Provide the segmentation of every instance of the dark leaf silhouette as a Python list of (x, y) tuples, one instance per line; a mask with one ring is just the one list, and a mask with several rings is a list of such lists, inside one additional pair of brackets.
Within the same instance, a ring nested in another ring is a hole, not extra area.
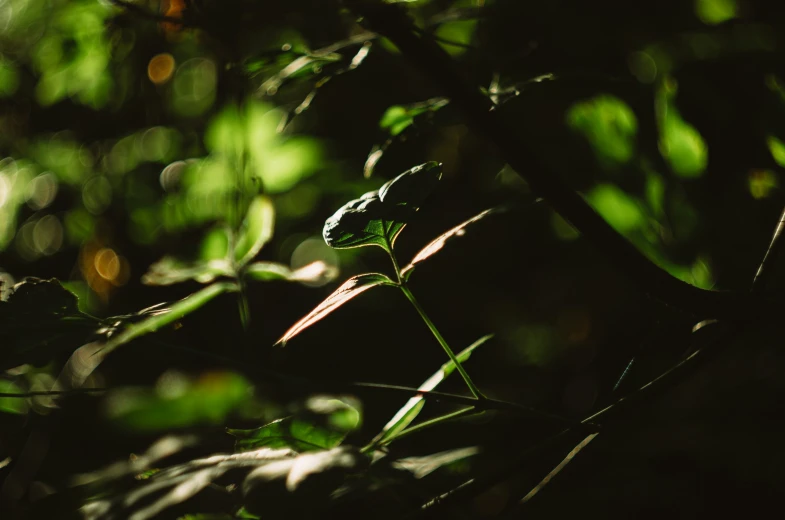
[(89, 340), (90, 336), (100, 327), (100, 322), (95, 318), (81, 312), (78, 308), (77, 297), (66, 289), (55, 279), (47, 280), (28, 278), (14, 286), (6, 301), (0, 301), (0, 371), (26, 363), (44, 363), (58, 353), (75, 349)]

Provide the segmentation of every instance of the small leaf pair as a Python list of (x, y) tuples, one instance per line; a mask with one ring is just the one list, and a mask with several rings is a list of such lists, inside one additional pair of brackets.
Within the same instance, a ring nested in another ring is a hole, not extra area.
[[(367, 246), (379, 246), (395, 259), (393, 248), (397, 237), (435, 187), (442, 175), (441, 164), (434, 162), (428, 162), (408, 170), (385, 184), (377, 191), (372, 191), (346, 204), (326, 221), (323, 233), (326, 243), (337, 250)], [(376, 286), (396, 286), (400, 284), (384, 274), (376, 273), (366, 273), (350, 278), (307, 315), (292, 326), (276, 344), (284, 345), (302, 331), (325, 317), (356, 296)], [(441, 250), (449, 239), (465, 235), (465, 228), (499, 209), (494, 207), (481, 213), (439, 236), (427, 245), (412, 259), (411, 263), (398, 272), (402, 283), (407, 281), (416, 266)]]
[(326, 243), (333, 248), (342, 249), (374, 245), (378, 246), (390, 253), (398, 235), (419, 209), (423, 202), (436, 186), (442, 175), (441, 164), (434, 162), (429, 162), (410, 169), (382, 186), (379, 190), (370, 192), (346, 204), (327, 220), (324, 227), (323, 234)]

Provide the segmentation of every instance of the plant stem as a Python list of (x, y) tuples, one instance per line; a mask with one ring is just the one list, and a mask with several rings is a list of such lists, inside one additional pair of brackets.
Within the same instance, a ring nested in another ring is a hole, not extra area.
[(440, 424), (452, 420), (469, 415), (483, 413), (482, 409), (478, 411), (475, 407), (468, 407), (425, 421), (405, 429), (384, 443), (385, 445), (409, 435)]
[(472, 381), (470, 377), (461, 364), (454, 353), (435, 325), (430, 319), (405, 283), (401, 281), (399, 287), (409, 300), (417, 311), (434, 336), (447, 354), (451, 361), (455, 364), (456, 368), (474, 397), (478, 399), (484, 399), (484, 396)]

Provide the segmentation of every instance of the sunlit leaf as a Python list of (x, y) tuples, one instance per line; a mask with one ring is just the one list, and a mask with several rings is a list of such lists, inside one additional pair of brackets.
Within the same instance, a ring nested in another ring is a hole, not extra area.
[(466, 228), (482, 219), (492, 213), (501, 211), (501, 208), (492, 208), (484, 211), (444, 233), (432, 241), (417, 253), (408, 266), (403, 269), (401, 273), (404, 279), (408, 279), (416, 266), (441, 250), (445, 245), (447, 241), (453, 238), (464, 236), (466, 232)]
[(420, 457), (409, 457), (396, 460), (392, 463), (392, 467), (412, 473), (415, 478), (420, 479), (443, 467), (463, 459), (480, 454), (480, 447), (468, 447), (466, 448), (456, 449)]
[(297, 455), (294, 451), (287, 449), (262, 449), (238, 454), (218, 454), (165, 468), (151, 474), (146, 478), (140, 479), (134, 488), (125, 492), (115, 493), (91, 499), (80, 510), (84, 518), (97, 520), (101, 518), (114, 517), (132, 518), (136, 520), (149, 520), (162, 517), (162, 513), (172, 507), (187, 501), (202, 493), (208, 492), (215, 481), (228, 474), (235, 475), (235, 485), (239, 485), (246, 474), (257, 468), (269, 465), (284, 463), (276, 477), (285, 481)]
[(216, 282), (180, 300), (169, 306), (158, 309), (156, 313), (126, 327), (109, 339), (101, 348), (101, 352), (105, 355), (120, 346), (137, 338), (156, 331), (179, 320), (198, 309), (217, 296), (226, 292), (234, 292), (238, 290), (237, 284), (232, 282)]
[(405, 105), (394, 105), (389, 107), (382, 116), (379, 123), (380, 128), (386, 132), (387, 138), (383, 143), (374, 145), (366, 160), (363, 171), (366, 178), (370, 177), (381, 159), (393, 148), (393, 152), (405, 142), (417, 142), (418, 133), (422, 130), (439, 125), (448, 125), (454, 123), (458, 118), (456, 111), (444, 109), (449, 105), (449, 99), (442, 97), (435, 97), (424, 101)]
[(304, 330), (325, 317), (346, 303), (360, 294), (374, 287), (384, 285), (395, 285), (395, 282), (385, 275), (377, 273), (370, 273), (355, 276), (349, 279), (330, 295), (312, 311), (307, 315), (296, 323), (280, 338), (276, 344), (284, 345), (295, 336)]
[(227, 372), (206, 373), (197, 380), (191, 381), (184, 376), (174, 377), (159, 382), (159, 388), (156, 392), (148, 391), (141, 392), (117, 390), (108, 396), (109, 413), (112, 421), (126, 429), (149, 432), (166, 430), (207, 423), (215, 424), (224, 420), (228, 414), (249, 402), (251, 395), (251, 386), (241, 375)]
[(701, 176), (704, 172), (708, 163), (708, 151), (706, 143), (697, 129), (685, 121), (681, 116), (675, 104), (675, 98), (677, 90), (676, 82), (666, 77), (661, 86), (657, 91), (655, 104), (660, 134), (659, 148), (663, 156), (670, 165), (674, 173), (685, 178), (695, 178)]
[(433, 98), (424, 102), (407, 105), (394, 105), (389, 107), (382, 116), (378, 124), (382, 129), (387, 130), (390, 136), (396, 136), (412, 124), (423, 114), (435, 112), (448, 104), (449, 100), (445, 98)]
[(185, 263), (173, 257), (167, 256), (150, 266), (149, 270), (142, 278), (142, 282), (147, 285), (169, 285), (189, 280), (194, 280), (200, 283), (209, 283), (219, 276), (232, 276), (232, 268), (228, 261), (220, 259), (202, 263)]
[(262, 196), (258, 196), (251, 202), (246, 216), (239, 231), (234, 253), (235, 259), (239, 265), (244, 265), (255, 257), (266, 243), (272, 238), (274, 225), (274, 208), (269, 198)]
[(310, 424), (307, 421), (290, 418), (279, 419), (259, 428), (250, 430), (244, 430), (228, 429), (229, 433), (237, 438), (236, 449), (240, 451), (247, 451), (264, 447), (269, 448), (290, 448), (299, 452), (328, 449), (339, 445), (345, 436), (346, 432), (333, 431)]
[(567, 121), (570, 127), (582, 133), (592, 146), (598, 159), (609, 166), (615, 166), (629, 162), (632, 158), (635, 151), (635, 142), (637, 130), (637, 119), (632, 109), (622, 100), (614, 96), (606, 95), (601, 95), (586, 101), (580, 102), (571, 107), (567, 114)]
[[(373, 445), (379, 445), (390, 441), (414, 421), (424, 406), (425, 402), (422, 396), (416, 396), (409, 399), (406, 403), (384, 427), (380, 433), (373, 440)], [(445, 379), (456, 370), (456, 364), (451, 360), (442, 365), (441, 368), (430, 377), (417, 389), (421, 391), (429, 391), (433, 390)], [(493, 335), (487, 335), (482, 337), (455, 356), (462, 363), (468, 360), (474, 350), (485, 343), (493, 337)]]
[(410, 169), (385, 184), (377, 191), (370, 192), (346, 204), (325, 222), (323, 234), (326, 243), (332, 247), (337, 249), (376, 245), (390, 252), (398, 234), (413, 216), (441, 178), (441, 164), (434, 162), (428, 162)]
[(750, 194), (756, 199), (762, 199), (771, 195), (772, 191), (778, 187), (778, 178), (774, 173), (768, 170), (754, 170), (748, 173), (748, 183)]
[[(477, 26), (477, 20), (460, 20), (441, 24), (438, 28), (435, 33), (439, 38), (438, 43), (443, 46), (448, 53), (456, 56), (462, 54), (466, 51), (466, 46), (470, 44), (475, 30)], [(454, 42), (454, 45), (449, 42)]]
[(248, 265), (245, 270), (245, 277), (252, 280), (265, 281), (282, 280), (298, 282), (326, 282), (335, 278), (337, 269), (321, 261), (315, 261), (301, 268), (294, 270), (283, 264), (271, 262), (255, 262)]
[[(16, 414), (23, 414), (27, 412), (29, 408), (28, 402), (25, 398), (9, 397), (0, 396), (0, 412)], [(0, 393), (8, 393), (19, 394), (23, 392), (21, 388), (12, 382), (7, 380), (0, 379)]]
[(703, 22), (710, 25), (716, 25), (736, 17), (738, 8), (736, 0), (694, 0), (695, 4), (695, 12), (698, 18)]
[(242, 485), (246, 508), (248, 512), (276, 518), (310, 518), (321, 517), (313, 513), (324, 508), (330, 499), (333, 492), (341, 486), (348, 475), (360, 473), (368, 469), (371, 460), (356, 448), (345, 446), (331, 449), (304, 453), (291, 460), (284, 460), (263, 465), (249, 473)]
[(626, 234), (641, 228), (645, 223), (645, 215), (640, 204), (615, 185), (603, 184), (597, 186), (590, 191), (587, 198), (590, 203), (601, 216), (620, 232)]
[(358, 401), (344, 397), (340, 399), (329, 396), (313, 396), (306, 401), (304, 407), (292, 416), (276, 420), (259, 428), (247, 430), (231, 429), (226, 430), (236, 438), (235, 449), (239, 451), (245, 451), (263, 448), (290, 448), (298, 452), (330, 449), (339, 445), (349, 432), (359, 427), (361, 418)]
[(767, 144), (771, 154), (776, 163), (781, 167), (785, 167), (785, 143), (776, 137), (774, 136), (767, 136)]

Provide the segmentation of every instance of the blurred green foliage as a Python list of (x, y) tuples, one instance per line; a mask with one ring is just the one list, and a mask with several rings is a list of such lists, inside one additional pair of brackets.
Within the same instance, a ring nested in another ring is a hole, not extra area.
[[(61, 484), (76, 470), (91, 470), (138, 452), (142, 436), (171, 430), (217, 437), (227, 450), (234, 434), (238, 453), (226, 456), (232, 464), (250, 449), (295, 450), (276, 462), (288, 469), (301, 452), (314, 452), (326, 469), (358, 439), (368, 440), (386, 424), (397, 433), (409, 427), (425, 401), (415, 396), (396, 421), (385, 423), (409, 394), (363, 394), (364, 407), (351, 397), (310, 396), (311, 386), (281, 382), (263, 370), (307, 375), (315, 380), (372, 380), (417, 385), (444, 360), (421, 345), (422, 326), (394, 300), (368, 295), (319, 325), (319, 334), (303, 334), (285, 352), (268, 348), (293, 324), (313, 323), (370, 286), (395, 284), (389, 264), (376, 248), (362, 254), (331, 250), (320, 236), (325, 220), (358, 209), (345, 203), (377, 188), (414, 164), (443, 163), (444, 177), (437, 193), (415, 214), (401, 205), (373, 214), (372, 197), (350, 203), (367, 210), (358, 226), (338, 227), (344, 240), (392, 224), (394, 232), (416, 220), (396, 246), (407, 257), (427, 244), (413, 281), (435, 320), (455, 345), (493, 330), (497, 340), (472, 367), (487, 393), (579, 418), (613, 397), (609, 389), (631, 362), (644, 330), (686, 329), (681, 317), (637, 294), (575, 228), (543, 204), (528, 204), (535, 195), (442, 92), (412, 67), (405, 52), (371, 32), (345, 6), (334, 0), (0, 0), (0, 293), (4, 311), (0, 394), (52, 390), (71, 351), (98, 341), (113, 347), (130, 343), (85, 379), (87, 388), (108, 386), (99, 396), (79, 396), (78, 419), (66, 421), (53, 452), (64, 460), (42, 474)], [(615, 230), (671, 275), (701, 288), (747, 289), (785, 200), (785, 4), (765, 0), (394, 0), (453, 60), (460, 76), (493, 104), (547, 172), (578, 192)], [(490, 452), (488, 465), (535, 437), (532, 425), (483, 416), (418, 444), (414, 434), (381, 458), (385, 471), (376, 483), (399, 482), (401, 468), (420, 462), (407, 485), (441, 464), (434, 451), (481, 443)], [(54, 396), (0, 397), (0, 445), (21, 450), (21, 438), (37, 416), (47, 416), (59, 409)], [(26, 276), (57, 277), (67, 313), (36, 302), (22, 309), (16, 306), (33, 283), (10, 295), (14, 283)], [(456, 475), (442, 475), (414, 493), (403, 486), (386, 497), (407, 497), (372, 513), (405, 516), (397, 508), (423, 489), (444, 490)], [(647, 461), (630, 482), (652, 482), (652, 493), (684, 500), (697, 495), (654, 487), (665, 471)], [(493, 517), (482, 512), (502, 510), (515, 494), (502, 487), (461, 513)], [(685, 350), (665, 334), (650, 341), (664, 346), (649, 355), (653, 366), (666, 366)], [(483, 221), (475, 234), (453, 225), (501, 203), (514, 210)], [(132, 466), (145, 480), (166, 465)], [(319, 288), (333, 281), (341, 268), (348, 286)], [(700, 468), (724, 465), (724, 459), (701, 460)], [(436, 375), (443, 379), (455, 367), (445, 363)], [(645, 384), (648, 367), (630, 376)], [(331, 293), (316, 315), (305, 314)], [(362, 485), (347, 479), (347, 496)]]

